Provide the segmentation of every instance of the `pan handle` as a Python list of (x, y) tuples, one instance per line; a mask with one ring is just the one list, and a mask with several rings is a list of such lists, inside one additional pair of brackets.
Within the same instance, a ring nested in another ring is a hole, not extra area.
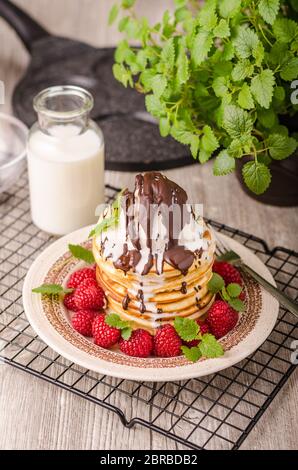
[(33, 42), (41, 38), (50, 35), (47, 31), (34, 20), (24, 11), (9, 0), (0, 0), (0, 14), (10, 25), (16, 32), (30, 53), (32, 46)]

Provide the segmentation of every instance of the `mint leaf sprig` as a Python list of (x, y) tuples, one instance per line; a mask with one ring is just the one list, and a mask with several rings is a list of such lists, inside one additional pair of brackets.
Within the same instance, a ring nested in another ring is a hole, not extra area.
[(177, 333), (183, 341), (188, 342), (194, 340), (199, 340), (198, 346), (190, 347), (183, 345), (181, 346), (181, 350), (184, 355), (188, 360), (192, 362), (196, 362), (202, 357), (211, 358), (215, 358), (220, 357), (224, 355), (224, 351), (221, 345), (212, 334), (208, 333), (202, 335), (200, 332), (200, 327), (195, 320), (184, 318), (176, 317), (174, 321), (174, 327)]
[(95, 261), (92, 251), (87, 249), (80, 245), (76, 245), (70, 244), (68, 246), (69, 250), (76, 259), (79, 259), (84, 261), (88, 264), (92, 264), (96, 262)]
[(44, 295), (56, 295), (67, 294), (72, 293), (74, 289), (70, 288), (63, 288), (63, 286), (56, 284), (43, 284), (33, 289), (32, 290), (33, 293), (38, 293)]
[[(291, 83), (298, 76), (298, 43), (297, 0), (286, 1), (274, 0), (207, 0), (201, 3), (190, 0), (174, 0), (174, 12), (165, 9), (162, 19), (157, 24), (150, 24), (148, 18), (138, 17), (134, 7), (137, 0), (122, 0), (111, 8), (109, 23), (118, 22), (118, 29), (124, 36), (115, 53), (114, 76), (125, 87), (129, 86), (144, 94), (147, 111), (159, 121), (160, 134), (164, 137), (170, 135), (179, 142), (188, 146), (193, 158), (203, 164), (215, 155), (213, 171), (216, 176), (227, 175), (236, 169), (236, 159), (249, 155), (252, 159), (243, 165), (242, 176), (245, 183), (252, 192), (259, 195), (266, 191), (271, 181), (271, 161), (287, 158), (297, 149), (297, 139), (289, 134), (288, 129), (279, 122), (283, 115), (295, 115), (297, 106), (292, 98)], [(138, 48), (129, 44), (140, 44)]]
[(208, 287), (209, 291), (213, 294), (219, 294), (223, 300), (224, 300), (235, 310), (239, 312), (243, 312), (245, 307), (243, 301), (239, 297), (242, 291), (242, 287), (236, 283), (231, 283), (226, 286), (223, 277), (216, 273), (213, 273), (212, 277), (208, 283)]
[(132, 329), (129, 322), (125, 321), (122, 320), (118, 314), (114, 313), (109, 313), (105, 318), (105, 322), (110, 326), (121, 330), (121, 337), (125, 340), (129, 340), (129, 337), (130, 339), (132, 333)]
[(101, 233), (108, 230), (109, 228), (114, 227), (118, 225), (120, 212), (121, 200), (122, 195), (124, 190), (121, 190), (114, 201), (111, 206), (111, 214), (109, 217), (105, 217), (93, 228), (89, 234), (89, 238), (100, 235), (100, 233)]

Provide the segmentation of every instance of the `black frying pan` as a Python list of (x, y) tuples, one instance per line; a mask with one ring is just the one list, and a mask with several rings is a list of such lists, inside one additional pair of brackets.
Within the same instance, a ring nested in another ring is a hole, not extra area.
[(92, 93), (95, 99), (95, 104), (92, 115), (104, 132), (106, 143), (106, 168), (111, 170), (130, 171), (140, 171), (171, 168), (191, 164), (193, 160), (185, 147), (174, 141), (171, 137), (161, 138), (158, 128), (152, 118), (144, 110), (144, 96), (131, 89), (126, 89), (113, 78), (112, 70), (114, 48), (95, 48), (87, 44), (74, 40), (52, 35), (45, 29), (34, 21), (29, 15), (8, 0), (0, 0), (0, 14), (14, 29), (31, 55), (31, 61), (23, 77), (16, 87), (13, 94), (13, 108), (16, 115), (29, 126), (35, 121), (36, 117), (32, 107), (33, 97), (44, 88), (55, 85), (75, 85), (84, 87)]

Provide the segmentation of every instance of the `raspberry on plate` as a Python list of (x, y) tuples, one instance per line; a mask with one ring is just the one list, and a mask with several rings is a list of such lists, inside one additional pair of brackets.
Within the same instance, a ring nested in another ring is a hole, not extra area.
[(74, 298), (74, 292), (73, 292), (65, 295), (63, 301), (65, 307), (69, 310), (73, 311), (77, 311), (78, 309), (76, 306)]
[(85, 267), (85, 268), (80, 269), (71, 274), (71, 275), (67, 283), (67, 288), (76, 288), (84, 281), (88, 279), (91, 279), (96, 280), (96, 274), (94, 268)]
[(243, 280), (239, 271), (231, 264), (227, 262), (221, 261), (215, 261), (212, 268), (213, 272), (214, 272), (220, 275), (224, 280), (226, 285), (230, 284), (231, 283), (236, 283), (242, 286), (243, 284)]
[(92, 324), (96, 316), (96, 312), (91, 310), (80, 310), (75, 313), (72, 318), (72, 325), (76, 331), (85, 336), (90, 337), (92, 336)]
[(172, 325), (166, 324), (157, 329), (156, 334), (154, 337), (154, 352), (156, 356), (161, 357), (172, 357), (177, 356), (181, 354), (181, 348), (182, 342), (175, 329)]
[(153, 338), (148, 331), (141, 329), (137, 329), (132, 332), (131, 336), (127, 341), (121, 338), (119, 342), (120, 350), (127, 355), (136, 357), (140, 357), (144, 358), (149, 356), (152, 352), (153, 348)]
[[(197, 322), (200, 328), (200, 334), (205, 335), (203, 334), (209, 333), (210, 330), (209, 327), (208, 323), (204, 320), (198, 319)], [(194, 347), (198, 345), (200, 341), (201, 340), (193, 340), (188, 342), (184, 342), (185, 345), (189, 347)]]
[(224, 336), (235, 327), (238, 321), (239, 316), (238, 312), (233, 309), (229, 304), (222, 300), (217, 300), (211, 307), (208, 313), (207, 321), (210, 328), (212, 334), (218, 339), (222, 338)]
[(87, 279), (81, 283), (76, 289), (74, 295), (74, 301), (76, 306), (79, 310), (83, 309), (87, 309), (100, 310), (106, 306), (106, 300), (104, 292), (94, 279)]
[(94, 340), (95, 344), (104, 348), (108, 348), (112, 346), (117, 343), (119, 339), (121, 334), (121, 330), (110, 326), (105, 322), (105, 314), (98, 314), (95, 319), (92, 325), (92, 333)]

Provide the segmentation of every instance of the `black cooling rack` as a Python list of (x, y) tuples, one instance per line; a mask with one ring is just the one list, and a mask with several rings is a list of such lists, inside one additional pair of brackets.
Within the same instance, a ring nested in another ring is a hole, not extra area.
[[(204, 449), (238, 449), (294, 370), (293, 349), (298, 338), (295, 318), (281, 308), (275, 329), (264, 344), (252, 355), (233, 367), (211, 376), (179, 382), (160, 383), (138, 382), (110, 378), (82, 368), (58, 355), (39, 339), (30, 326), (23, 312), (22, 299), (22, 284), (28, 268), (39, 253), (53, 241), (52, 237), (38, 230), (31, 222), (28, 197), (27, 178), (25, 174), (11, 193), (0, 196), (0, 240), (1, 254), (0, 277), (0, 359), (15, 367), (74, 393), (118, 414), (123, 425), (129, 427), (140, 425), (164, 435), (180, 443), (179, 448)], [(278, 246), (271, 251), (263, 240), (210, 220), (216, 229), (236, 239), (256, 253), (270, 269), (279, 287), (293, 297), (297, 297), (298, 277), (298, 253)], [(112, 200), (117, 189), (107, 185), (106, 190), (107, 201)], [(125, 400), (125, 410), (134, 410), (124, 413), (119, 404)]]

